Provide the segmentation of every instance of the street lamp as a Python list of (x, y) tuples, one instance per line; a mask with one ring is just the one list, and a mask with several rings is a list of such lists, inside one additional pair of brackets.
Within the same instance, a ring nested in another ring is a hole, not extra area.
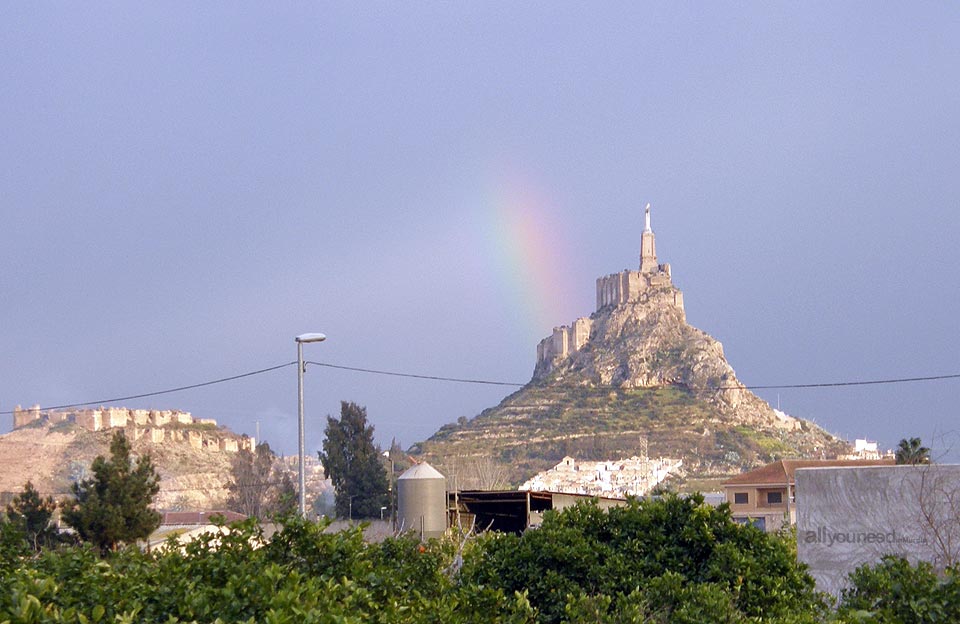
[(305, 369), (302, 344), (325, 341), (326, 337), (323, 333), (306, 333), (295, 337), (297, 345), (298, 359), (298, 411), (299, 441), (299, 513), (301, 517), (306, 517), (305, 500), (304, 431), (303, 384), (303, 376)]
[(391, 523), (393, 523), (394, 517), (394, 494), (392, 489), (395, 471), (394, 470), (394, 460), (391, 455), (390, 451), (384, 451), (382, 455), (390, 461), (390, 472), (388, 478), (388, 494), (390, 510), (390, 517)]

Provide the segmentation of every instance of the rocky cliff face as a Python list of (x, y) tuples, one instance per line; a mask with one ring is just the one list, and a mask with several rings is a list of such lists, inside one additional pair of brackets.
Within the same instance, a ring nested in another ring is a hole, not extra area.
[(674, 304), (674, 286), (662, 286), (641, 299), (614, 306), (606, 306), (594, 314), (590, 339), (585, 346), (560, 362), (555, 362), (550, 373), (540, 378), (535, 375), (533, 383), (554, 383), (565, 380), (591, 386), (621, 388), (651, 388), (674, 386), (685, 389), (696, 399), (711, 404), (732, 423), (767, 425), (783, 428), (797, 428), (801, 423), (794, 419), (778, 417), (769, 405), (744, 387), (725, 358), (721, 343), (702, 331), (687, 324), (683, 310)]

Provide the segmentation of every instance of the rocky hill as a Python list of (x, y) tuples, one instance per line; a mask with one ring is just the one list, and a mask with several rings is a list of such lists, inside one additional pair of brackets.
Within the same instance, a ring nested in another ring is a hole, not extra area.
[(782, 457), (830, 457), (848, 451), (850, 445), (810, 423), (776, 411), (742, 385), (724, 356), (721, 343), (686, 322), (682, 293), (673, 285), (670, 265), (657, 263), (648, 207), (647, 225), (642, 237), (640, 270), (610, 275), (597, 279), (597, 309), (590, 317), (577, 319), (569, 326), (559, 327), (538, 346), (536, 370), (530, 383), (473, 419), (443, 426), (435, 435), (411, 448), (457, 481), (460, 488), (490, 487), (490, 474), (513, 486), (570, 455), (582, 460), (619, 459), (641, 454), (682, 458), (686, 477), (695, 480), (730, 475)]
[[(96, 455), (109, 455), (109, 442), (114, 429), (91, 431), (75, 423), (36, 422), (0, 436), (0, 497), (7, 498), (20, 491), (26, 481), (30, 479), (41, 493), (60, 499), (68, 495), (72, 482), (89, 476), (89, 466)], [(132, 443), (135, 454), (150, 453), (161, 479), (161, 490), (155, 502), (157, 509), (175, 510), (222, 509), (226, 498), (226, 487), (230, 474), (232, 453), (209, 447), (198, 448), (190, 442), (190, 435), (180, 435), (158, 444), (147, 437), (141, 437)], [(193, 424), (187, 425), (171, 424), (166, 427), (184, 434), (202, 429), (208, 434), (209, 425)], [(218, 427), (215, 432), (218, 438), (241, 438), (224, 428)], [(126, 433), (129, 439), (134, 440), (133, 431)]]

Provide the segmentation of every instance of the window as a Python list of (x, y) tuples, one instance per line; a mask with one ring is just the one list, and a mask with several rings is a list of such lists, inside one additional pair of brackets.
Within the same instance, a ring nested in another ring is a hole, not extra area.
[(734, 504), (748, 504), (749, 500), (748, 493), (742, 492), (738, 492), (734, 494)]
[(782, 499), (782, 492), (767, 492), (767, 504), (782, 504), (783, 500)]
[(761, 530), (765, 530), (765, 518), (760, 518), (740, 517), (734, 516), (732, 518), (733, 522), (744, 525), (750, 525), (755, 527)]

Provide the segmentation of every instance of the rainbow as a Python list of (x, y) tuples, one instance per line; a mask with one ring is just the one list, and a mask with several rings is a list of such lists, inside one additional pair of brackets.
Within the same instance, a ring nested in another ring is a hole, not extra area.
[(568, 269), (571, 250), (575, 249), (565, 238), (559, 224), (562, 220), (556, 213), (550, 197), (531, 181), (514, 178), (493, 188), (493, 209), (490, 214), (487, 242), (508, 301), (517, 302), (520, 323), (535, 335), (548, 336), (554, 327), (574, 320), (558, 318), (559, 303), (570, 301), (569, 281), (571, 273)]

